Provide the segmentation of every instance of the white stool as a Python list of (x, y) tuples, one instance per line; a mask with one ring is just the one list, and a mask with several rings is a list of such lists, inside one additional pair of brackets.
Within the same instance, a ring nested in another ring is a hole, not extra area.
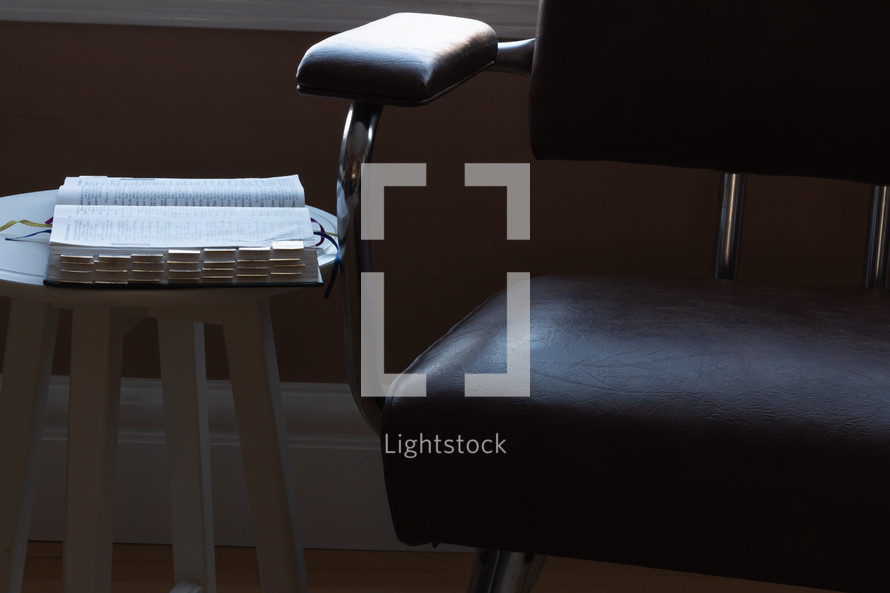
[[(176, 593), (215, 592), (215, 580), (207, 404), (205, 389), (203, 323), (217, 323), (223, 326), (263, 589), (272, 592), (306, 592), (306, 581), (289, 450), (287, 446), (268, 298), (289, 288), (216, 288), (153, 290), (97, 290), (42, 286), (48, 255), (46, 239), (0, 242), (0, 294), (12, 298), (0, 397), (0, 591), (19, 593), (21, 586), (37, 471), (37, 464), (59, 309), (73, 310), (68, 433), (67, 513), (63, 559), (63, 590), (67, 593), (104, 593), (110, 590), (112, 543), (112, 503), (116, 458), (121, 370), (122, 333), (144, 317), (158, 318), (168, 468), (171, 490), (172, 536)], [(0, 219), (44, 220), (52, 216), (56, 190), (0, 198)], [(313, 217), (334, 229), (337, 224), (331, 215), (310, 207)], [(332, 264), (335, 250), (329, 243), (320, 257), (322, 266)]]

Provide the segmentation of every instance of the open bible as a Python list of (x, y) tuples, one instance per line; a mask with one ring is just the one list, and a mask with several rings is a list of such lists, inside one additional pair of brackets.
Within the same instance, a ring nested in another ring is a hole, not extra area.
[(52, 222), (47, 284), (70, 286), (187, 286), (320, 284), (320, 277), (312, 225), (298, 175), (259, 179), (153, 179), (90, 177), (67, 178), (60, 191)]

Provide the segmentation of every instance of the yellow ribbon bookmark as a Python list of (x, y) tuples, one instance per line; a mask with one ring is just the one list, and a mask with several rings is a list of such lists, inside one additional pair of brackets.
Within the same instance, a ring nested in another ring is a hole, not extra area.
[(25, 219), (21, 220), (13, 220), (9, 221), (0, 227), (0, 232), (1, 232), (17, 224), (24, 224), (24, 225), (36, 228), (51, 228), (53, 224), (45, 223), (41, 223), (35, 222)]

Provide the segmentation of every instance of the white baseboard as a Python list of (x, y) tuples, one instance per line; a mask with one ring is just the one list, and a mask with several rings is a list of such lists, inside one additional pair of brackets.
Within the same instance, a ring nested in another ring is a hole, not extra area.
[[(385, 550), (418, 550), (399, 543), (393, 532), (383, 482), (381, 458), (377, 437), (362, 419), (345, 384), (292, 384), (282, 385), (285, 414), (293, 463), (304, 545), (308, 548)], [(124, 379), (122, 387), (115, 515), (115, 541), (134, 543), (169, 543), (169, 510), (160, 379)], [(253, 538), (231, 392), (228, 381), (212, 381), (208, 383), (215, 536), (218, 545), (253, 545)], [(31, 533), (32, 540), (60, 541), (64, 534), (67, 401), (67, 377), (53, 377), (50, 386)]]

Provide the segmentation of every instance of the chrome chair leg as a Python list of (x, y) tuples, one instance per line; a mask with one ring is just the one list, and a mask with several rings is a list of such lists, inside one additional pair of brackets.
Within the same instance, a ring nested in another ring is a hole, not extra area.
[(546, 556), (527, 553), (510, 552), (497, 550), (481, 549), (477, 551), (469, 586), (468, 593), (530, 593)]

